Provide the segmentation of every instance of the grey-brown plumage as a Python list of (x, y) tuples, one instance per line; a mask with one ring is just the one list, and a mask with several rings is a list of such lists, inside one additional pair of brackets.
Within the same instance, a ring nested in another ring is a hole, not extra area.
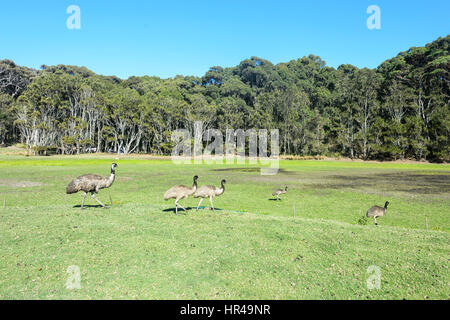
[(197, 189), (197, 181), (198, 177), (196, 174), (193, 178), (193, 183), (192, 187), (187, 187), (183, 185), (178, 185), (171, 188), (165, 192), (164, 196), (164, 200), (175, 199), (176, 211), (175, 213), (178, 214), (178, 206), (182, 208), (185, 212), (187, 210), (186, 209), (180, 205), (179, 206), (178, 201), (182, 199), (187, 198), (194, 193)]
[(389, 203), (390, 202), (386, 201), (384, 207), (376, 206), (371, 207), (367, 212), (366, 215), (368, 217), (373, 217), (374, 219), (375, 225), (378, 225), (376, 218), (379, 217), (384, 216), (386, 213)]
[(288, 188), (288, 186), (284, 186), (286, 187), (283, 189), (277, 189), (273, 191), (272, 195), (275, 196), (276, 196), (276, 200), (282, 200), (278, 197), (282, 194), (285, 194), (287, 192)]
[(208, 185), (204, 185), (197, 189), (195, 193), (194, 194), (194, 198), (201, 198), (199, 203), (197, 207), (197, 211), (198, 210), (201, 203), (205, 198), (209, 198), (212, 210), (216, 210), (214, 208), (213, 202), (213, 198), (220, 195), (224, 193), (226, 180), (224, 178), (221, 182), (221, 188), (219, 188), (215, 186)]
[(91, 197), (99, 203), (102, 207), (106, 207), (102, 202), (95, 197), (95, 193), (98, 193), (100, 189), (108, 188), (112, 185), (115, 179), (115, 169), (118, 165), (114, 162), (111, 167), (111, 173), (109, 177), (105, 177), (93, 174), (88, 174), (80, 176), (73, 180), (69, 183), (66, 189), (66, 194), (71, 194), (83, 191), (84, 193), (81, 206), (81, 209), (84, 209), (84, 204), (87, 193), (91, 193)]

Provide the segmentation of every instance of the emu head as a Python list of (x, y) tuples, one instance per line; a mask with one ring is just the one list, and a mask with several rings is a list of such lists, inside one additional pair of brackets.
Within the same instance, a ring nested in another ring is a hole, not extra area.
[(289, 190), (288, 189), (288, 186), (285, 186), (285, 191)]
[(221, 185), (223, 185), (227, 182), (226, 181), (224, 178), (221, 182)]
[(197, 188), (197, 181), (198, 177), (196, 174), (193, 178), (193, 189), (194, 187)]
[(115, 174), (113, 173), (115, 173), (115, 168), (119, 166), (115, 163), (112, 163), (111, 168), (111, 173)]
[(388, 200), (387, 202), (386, 200), (384, 208), (388, 209), (387, 208), (389, 204), (390, 204)]

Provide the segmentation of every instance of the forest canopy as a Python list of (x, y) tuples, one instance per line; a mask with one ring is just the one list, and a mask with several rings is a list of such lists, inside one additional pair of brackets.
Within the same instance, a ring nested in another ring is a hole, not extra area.
[(64, 154), (84, 153), (94, 149), (99, 152), (170, 154), (175, 142), (170, 140), (172, 131), (178, 129), (193, 129), (193, 121), (204, 121), (204, 129), (280, 129), (280, 153), (292, 155), (324, 155), (368, 159), (391, 160), (412, 158), (417, 160), (446, 161), (450, 159), (449, 135), (450, 127), (449, 99), (450, 95), (450, 59), (448, 35), (422, 47), (413, 47), (384, 62), (375, 69), (360, 68), (347, 64), (341, 65), (336, 69), (328, 66), (320, 57), (312, 55), (276, 65), (257, 56), (244, 60), (237, 66), (228, 68), (213, 66), (201, 77), (185, 76), (163, 79), (154, 76), (132, 77), (125, 80), (112, 76), (98, 75), (84, 67), (66, 65), (48, 66), (44, 65), (38, 70), (19, 66), (10, 60), (0, 60), (0, 145), (23, 144), (34, 154), (53, 152)]

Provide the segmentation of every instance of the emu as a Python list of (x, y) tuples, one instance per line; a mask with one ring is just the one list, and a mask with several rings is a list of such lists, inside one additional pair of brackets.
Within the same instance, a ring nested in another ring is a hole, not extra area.
[(366, 214), (367, 217), (373, 217), (374, 219), (375, 225), (378, 225), (376, 218), (379, 217), (384, 216), (386, 213), (389, 203), (390, 202), (386, 201), (384, 207), (385, 208), (383, 208), (379, 206), (374, 206), (369, 209)]
[(80, 176), (73, 180), (69, 183), (66, 189), (66, 194), (72, 194), (81, 191), (85, 192), (84, 193), (81, 206), (82, 211), (84, 208), (84, 204), (87, 193), (91, 193), (91, 197), (95, 200), (104, 208), (107, 208), (101, 201), (96, 198), (95, 193), (98, 193), (102, 189), (111, 187), (115, 179), (115, 168), (119, 166), (115, 163), (112, 163), (110, 176), (106, 178), (100, 175), (88, 174)]
[(287, 192), (288, 188), (288, 186), (285, 186), (284, 190), (282, 189), (277, 189), (273, 191), (272, 195), (275, 196), (276, 196), (276, 200), (282, 200), (279, 197), (279, 195), (284, 194)]
[(212, 199), (217, 196), (219, 196), (224, 193), (226, 180), (224, 178), (221, 182), (221, 188), (215, 187), (216, 186), (207, 185), (201, 186), (194, 194), (194, 198), (201, 198), (199, 203), (197, 207), (197, 212), (200, 206), (200, 205), (204, 198), (209, 198), (211, 204), (212, 210), (215, 210), (214, 207)]
[(178, 185), (171, 188), (165, 192), (164, 196), (164, 200), (168, 200), (172, 198), (175, 199), (176, 210), (175, 214), (178, 214), (178, 206), (182, 208), (185, 212), (187, 210), (186, 209), (180, 205), (178, 203), (179, 200), (187, 198), (194, 193), (197, 189), (197, 181), (198, 177), (196, 174), (193, 178), (193, 184), (191, 188), (187, 187), (183, 185)]

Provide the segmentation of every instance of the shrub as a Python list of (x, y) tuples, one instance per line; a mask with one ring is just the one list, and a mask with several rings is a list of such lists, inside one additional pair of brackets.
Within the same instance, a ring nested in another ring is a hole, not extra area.
[(21, 143), (18, 143), (14, 144), (14, 146), (15, 148), (26, 149), (27, 147), (25, 144)]
[(359, 218), (357, 222), (360, 225), (367, 225), (368, 221), (368, 220), (366, 216), (363, 216)]

